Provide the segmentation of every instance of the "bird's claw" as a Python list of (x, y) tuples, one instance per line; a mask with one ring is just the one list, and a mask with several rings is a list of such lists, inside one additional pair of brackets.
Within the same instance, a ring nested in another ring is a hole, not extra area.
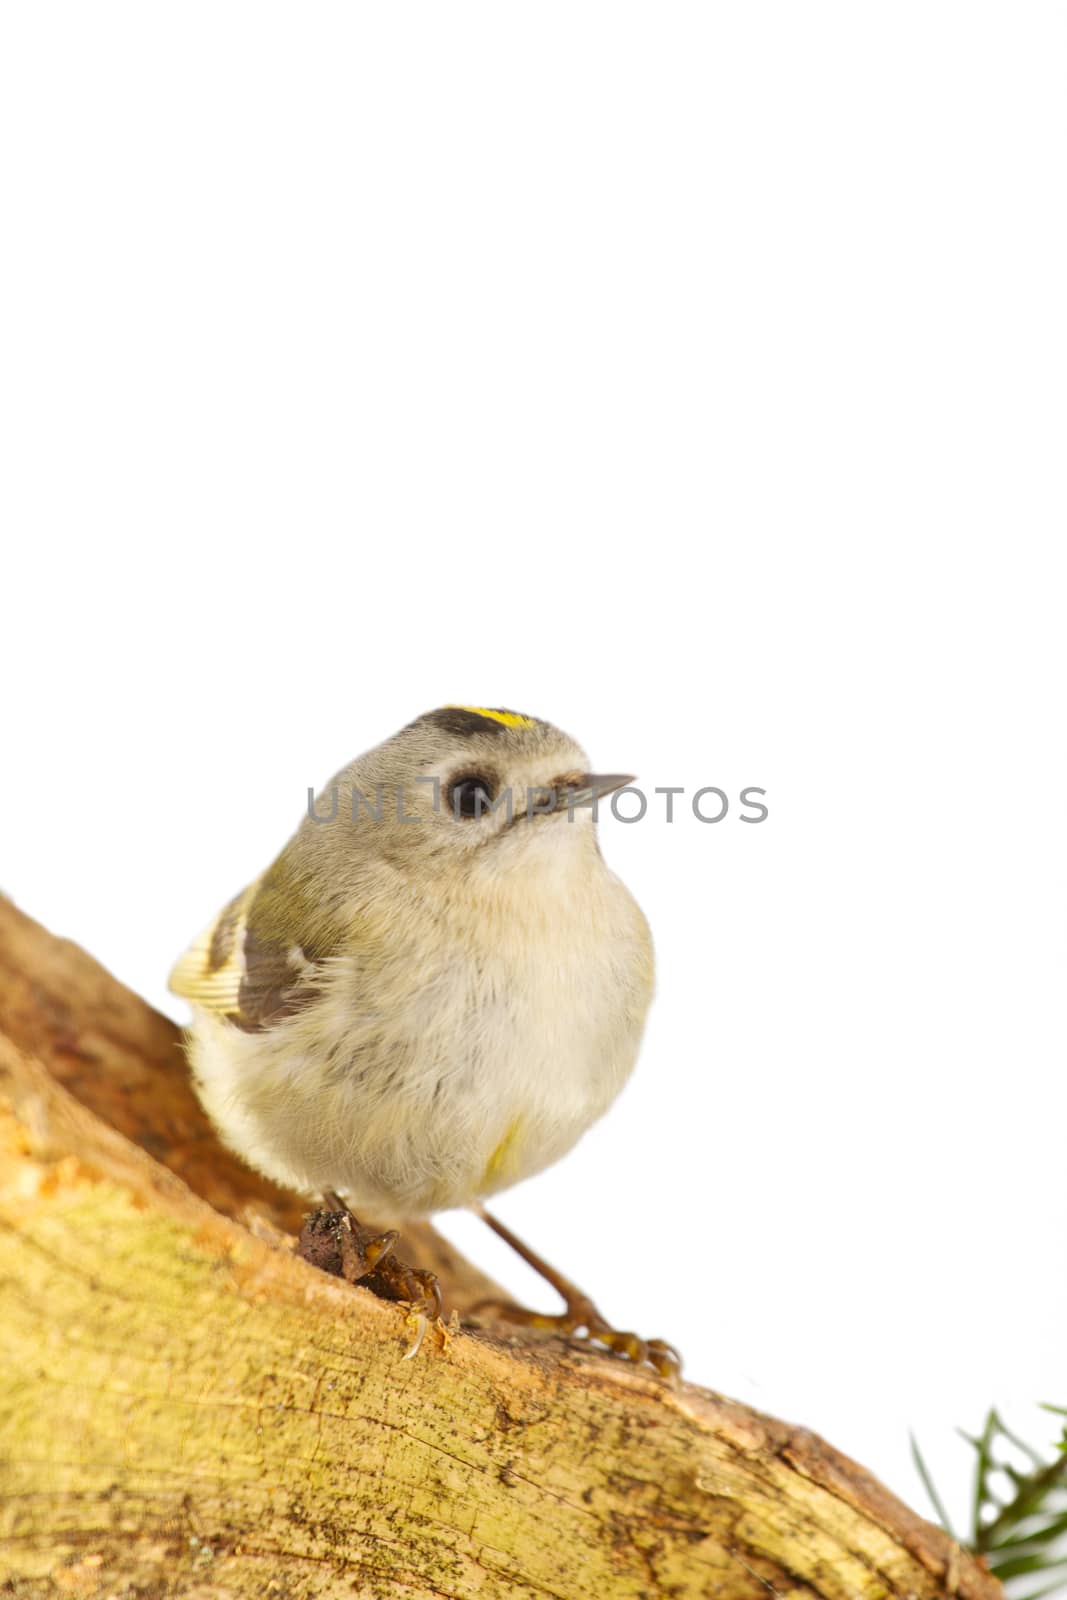
[(443, 1303), (439, 1280), (432, 1272), (412, 1267), (401, 1261), (394, 1255), (389, 1255), (368, 1275), (367, 1286), (382, 1298), (409, 1304), (415, 1312), (422, 1314), (434, 1321), (440, 1318)]
[(637, 1333), (614, 1329), (587, 1298), (582, 1297), (569, 1302), (565, 1310), (557, 1314), (540, 1313), (498, 1300), (484, 1301), (472, 1308), (473, 1314), (492, 1314), (502, 1320), (548, 1330), (584, 1342), (594, 1342), (638, 1366), (648, 1366), (665, 1378), (678, 1378), (682, 1369), (682, 1359), (675, 1348), (662, 1339), (642, 1339)]

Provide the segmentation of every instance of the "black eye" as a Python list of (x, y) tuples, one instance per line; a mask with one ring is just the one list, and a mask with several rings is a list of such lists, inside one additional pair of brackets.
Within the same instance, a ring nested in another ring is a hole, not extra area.
[(448, 804), (454, 818), (474, 819), (485, 813), (492, 804), (493, 792), (492, 780), (480, 774), (467, 774), (454, 781), (448, 791)]

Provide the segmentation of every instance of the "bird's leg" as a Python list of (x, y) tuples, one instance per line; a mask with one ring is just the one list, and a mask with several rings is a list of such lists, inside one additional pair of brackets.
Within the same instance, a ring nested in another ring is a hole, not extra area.
[(555, 1289), (565, 1303), (565, 1311), (555, 1315), (536, 1312), (501, 1301), (484, 1301), (472, 1308), (475, 1313), (492, 1309), (501, 1319), (556, 1331), (571, 1336), (592, 1339), (637, 1364), (647, 1364), (666, 1377), (677, 1377), (681, 1371), (681, 1359), (677, 1351), (665, 1341), (658, 1339), (645, 1340), (633, 1333), (616, 1330), (610, 1326), (590, 1299), (573, 1283), (553, 1268), (497, 1218), (481, 1207), (476, 1207), (476, 1212), (494, 1232)]
[(354, 1284), (359, 1283), (384, 1299), (409, 1302), (417, 1310), (435, 1319), (441, 1314), (441, 1295), (436, 1275), (410, 1266), (395, 1257), (394, 1248), (399, 1236), (395, 1229), (378, 1233), (362, 1224), (339, 1195), (332, 1191), (324, 1191), (325, 1206), (310, 1214), (303, 1225), (297, 1247), (297, 1254), (314, 1266)]

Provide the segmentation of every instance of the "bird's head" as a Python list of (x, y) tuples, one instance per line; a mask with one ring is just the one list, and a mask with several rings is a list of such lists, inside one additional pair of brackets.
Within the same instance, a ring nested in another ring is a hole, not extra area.
[[(572, 738), (543, 720), (504, 709), (449, 704), (421, 716), (345, 769), (334, 781), (346, 819), (376, 831), (376, 848), (390, 860), (459, 865), (472, 872), (503, 870), (573, 849), (595, 849), (595, 801), (632, 781), (628, 775), (591, 773), (585, 752)], [(325, 795), (320, 803), (325, 810), (332, 801)]]

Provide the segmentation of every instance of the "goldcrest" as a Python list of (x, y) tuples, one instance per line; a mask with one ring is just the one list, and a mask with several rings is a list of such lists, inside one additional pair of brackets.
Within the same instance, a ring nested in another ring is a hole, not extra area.
[(494, 708), (447, 706), (425, 714), (339, 771), (271, 866), (223, 909), (172, 970), (170, 987), (193, 1004), (188, 1054), (200, 1098), (226, 1143), (252, 1166), (281, 1184), (310, 1195), (336, 1194), (393, 1221), (473, 1204), (559, 1160), (615, 1099), (634, 1067), (653, 988), (653, 951), (647, 922), (632, 896), (601, 858), (594, 802), (631, 780), (589, 773), (585, 752), (563, 732), (536, 718)]
[(558, 1291), (567, 1309), (553, 1316), (498, 1303), (501, 1317), (591, 1339), (672, 1379), (681, 1369), (672, 1345), (614, 1329), (585, 1295), (484, 1209), (483, 1199), (559, 1160), (614, 1100), (633, 1069), (653, 988), (653, 953), (647, 922), (633, 898), (602, 860), (596, 837), (596, 802), (632, 780), (592, 774), (582, 748), (547, 722), (503, 709), (452, 705), (425, 714), (339, 772), (269, 869), (225, 907), (171, 973), (171, 988), (193, 1003), (188, 1052), (201, 1100), (228, 1145), (269, 1178), (326, 1202), (304, 1224), (297, 1250), (308, 1262), (415, 1307), (421, 1331), (442, 1306), (435, 1276), (397, 1260), (395, 1230), (377, 1232), (355, 1217), (353, 1206), (393, 1222), (469, 1205)]

